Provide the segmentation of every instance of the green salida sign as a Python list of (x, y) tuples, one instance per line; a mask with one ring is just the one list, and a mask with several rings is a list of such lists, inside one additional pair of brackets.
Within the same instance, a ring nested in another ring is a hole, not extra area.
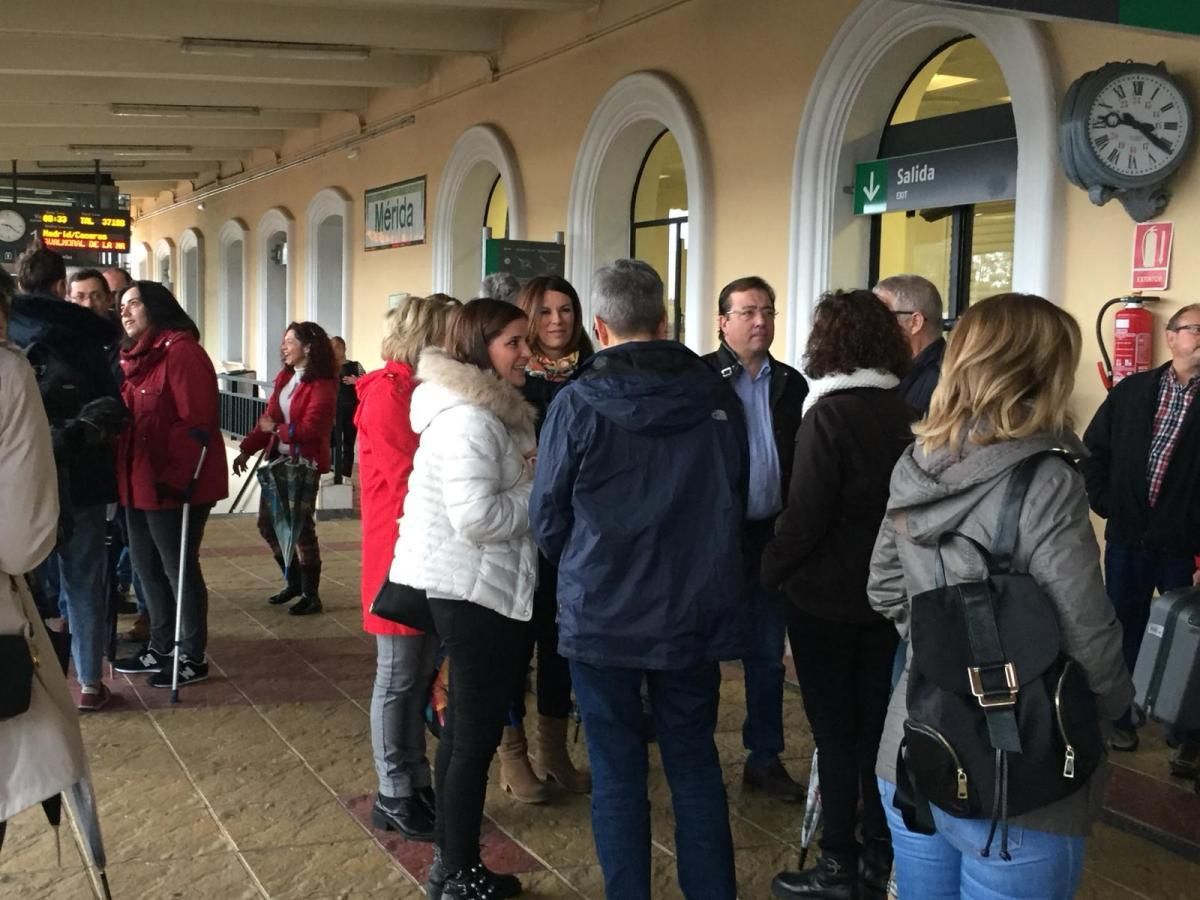
[(1011, 199), (1015, 196), (1017, 145), (1015, 138), (864, 162), (856, 166), (853, 201), (855, 215), (872, 215), (891, 211), (926, 209)]

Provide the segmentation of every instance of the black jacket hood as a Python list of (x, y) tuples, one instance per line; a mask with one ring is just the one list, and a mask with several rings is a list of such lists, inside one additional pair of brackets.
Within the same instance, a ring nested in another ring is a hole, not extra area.
[(110, 318), (98, 315), (86, 308), (50, 295), (40, 294), (18, 294), (13, 300), (8, 330), (9, 340), (23, 348), (34, 342), (46, 343), (62, 348), (77, 346), (101, 347), (110, 345), (121, 337), (120, 328)]

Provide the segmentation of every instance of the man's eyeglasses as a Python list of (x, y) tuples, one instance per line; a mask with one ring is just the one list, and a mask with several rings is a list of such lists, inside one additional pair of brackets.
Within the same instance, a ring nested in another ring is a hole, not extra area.
[(1175, 332), (1186, 331), (1194, 337), (1200, 337), (1200, 324), (1184, 324), (1168, 329)]
[(765, 320), (772, 320), (776, 318), (778, 312), (773, 308), (759, 308), (751, 307), (749, 308), (731, 310), (724, 315), (739, 318), (744, 321), (749, 321), (761, 314)]

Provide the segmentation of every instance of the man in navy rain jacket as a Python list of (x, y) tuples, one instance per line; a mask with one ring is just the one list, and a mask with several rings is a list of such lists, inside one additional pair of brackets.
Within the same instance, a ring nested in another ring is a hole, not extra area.
[(736, 885), (726, 797), (714, 740), (721, 676), (718, 661), (741, 658), (746, 649), (747, 625), (740, 543), (748, 492), (749, 454), (744, 415), (735, 392), (703, 360), (680, 343), (662, 339), (667, 327), (662, 282), (652, 268), (641, 261), (621, 260), (596, 272), (592, 300), (600, 349), (553, 401), (542, 432), (530, 516), (536, 541), (558, 569), (559, 652), (570, 660), (573, 683), (585, 723), (593, 780), (593, 832), (609, 898), (650, 899), (650, 819), (646, 785), (648, 764), (639, 691), (645, 678), (676, 818), (679, 880), (686, 897), (735, 897)]

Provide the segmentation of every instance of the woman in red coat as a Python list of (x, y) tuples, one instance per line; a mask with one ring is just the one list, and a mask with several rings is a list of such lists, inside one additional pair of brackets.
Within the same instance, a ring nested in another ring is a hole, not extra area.
[[(288, 326), (281, 344), (282, 369), (275, 380), (274, 389), (266, 411), (255, 428), (240, 444), (240, 453), (233, 463), (233, 474), (239, 475), (246, 470), (249, 456), (267, 448), (269, 459), (285, 454), (311, 462), (322, 475), (330, 470), (330, 434), (333, 426), (337, 388), (332, 348), (329, 337), (321, 326), (312, 322), (294, 322)], [(284, 560), (264, 497), (259, 509), (258, 527), (286, 578), (285, 588), (267, 601), (274, 606), (301, 597), (289, 611), (293, 615), (305, 615), (320, 612), (322, 608), (319, 592), (321, 562), (313, 515), (311, 511), (301, 527), (295, 550), (297, 560)]]
[(225, 450), (219, 426), (219, 404), (216, 377), (212, 362), (198, 343), (199, 329), (162, 284), (140, 280), (122, 293), (121, 317), (127, 340), (120, 356), (123, 373), (122, 398), (132, 414), (132, 423), (119, 438), (117, 471), (120, 502), (126, 509), (132, 562), (144, 590), (150, 626), (150, 642), (144, 653), (114, 662), (117, 672), (150, 674), (149, 686), (170, 688), (183, 505), (190, 502), (180, 634), (179, 684), (201, 681), (209, 675), (205, 652), (208, 597), (197, 554), (212, 505), (229, 494)]
[(430, 768), (426, 758), (424, 714), (438, 640), (414, 629), (371, 615), (368, 609), (386, 578), (391, 564), (418, 439), (410, 425), (410, 402), (416, 383), (414, 372), (421, 349), (443, 343), (449, 314), (458, 306), (457, 301), (413, 298), (387, 313), (382, 351), (385, 367), (361, 377), (357, 383), (359, 403), (354, 421), (358, 434), (362, 529), (362, 598), (364, 631), (377, 637), (377, 670), (370, 711), (372, 745), (379, 788), (373, 811), (373, 823), (382, 830), (396, 830), (410, 840), (430, 841), (433, 837), (434, 801)]

